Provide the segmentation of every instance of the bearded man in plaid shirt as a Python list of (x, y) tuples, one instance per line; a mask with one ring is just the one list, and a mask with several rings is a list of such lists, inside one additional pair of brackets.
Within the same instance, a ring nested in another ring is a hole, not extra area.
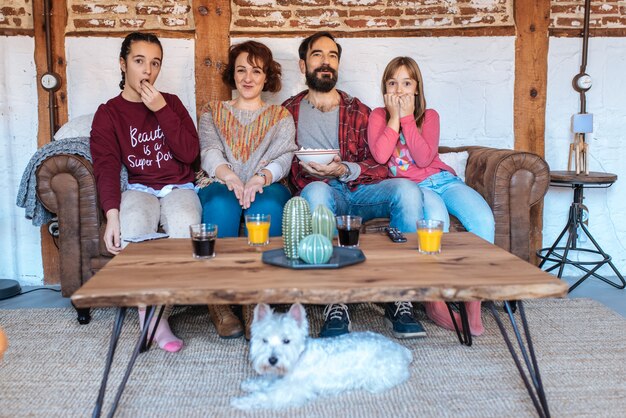
[[(388, 166), (379, 164), (373, 158), (368, 147), (367, 126), (370, 109), (356, 98), (335, 88), (341, 54), (341, 47), (330, 32), (318, 32), (303, 40), (299, 48), (300, 70), (305, 76), (308, 89), (286, 100), (283, 104), (293, 115), (297, 130), (296, 141), (300, 148), (326, 149), (340, 149), (340, 154), (327, 165), (300, 162), (294, 159), (291, 172), (291, 181), (300, 191), (300, 195), (307, 200), (312, 210), (322, 203), (337, 215), (360, 215), (364, 221), (376, 218), (390, 218), (390, 226), (396, 227), (403, 232), (415, 232), (417, 219), (423, 219), (423, 195), (416, 183), (406, 179), (387, 178)], [(385, 303), (385, 321), (392, 329), (394, 335), (399, 338), (420, 337), (425, 336), (424, 328), (414, 317), (411, 302)], [(319, 337), (332, 337), (350, 332), (350, 321), (347, 304), (330, 304), (325, 309), (325, 321)]]

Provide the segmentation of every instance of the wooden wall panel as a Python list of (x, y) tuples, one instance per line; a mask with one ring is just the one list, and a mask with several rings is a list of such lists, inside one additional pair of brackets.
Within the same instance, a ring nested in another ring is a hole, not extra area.
[[(549, 34), (548, 29), (550, 21), (550, 0), (537, 0), (533, 1), (515, 1), (515, 15), (517, 34), (516, 40), (515, 67), (514, 118), (515, 149), (533, 152), (543, 157), (545, 153), (545, 117), (547, 86), (547, 69)], [(531, 247), (538, 250), (542, 245), (543, 205), (533, 211), (531, 218)]]
[[(68, 120), (66, 70), (65, 47), (65, 28), (67, 17), (66, 0), (50, 0), (51, 11), (50, 26), (52, 53), (52, 71), (61, 76), (61, 88), (54, 93), (52, 102), (49, 94), (38, 82), (38, 148), (50, 142), (54, 131)], [(34, 0), (32, 4), (35, 41), (35, 62), (38, 80), (48, 69), (48, 64), (46, 52), (45, 21), (45, 0)], [(54, 284), (60, 282), (59, 259), (58, 249), (54, 244), (52, 237), (48, 234), (47, 227), (43, 227), (41, 231), (42, 239), (42, 256), (44, 272), (44, 284)], [(51, 127), (49, 112), (51, 105), (56, 114), (56, 126)]]
[(227, 63), (228, 51), (230, 44), (230, 27), (231, 11), (230, 0), (201, 0), (193, 2), (193, 11), (196, 28), (195, 39), (195, 63), (196, 105), (197, 117), (201, 115), (201, 108), (210, 100), (226, 100), (231, 98), (231, 90), (221, 81), (221, 74)]
[[(51, 8), (51, 16), (52, 60), (52, 71), (58, 74), (61, 78), (61, 88), (55, 92), (53, 106), (57, 116), (56, 129), (68, 120), (65, 48), (65, 26), (67, 19), (65, 0), (50, 0)], [(45, 32), (44, 4), (45, 0), (33, 0), (33, 14), (35, 37), (35, 61), (38, 79), (48, 70), (47, 66)], [(51, 141), (51, 134), (49, 112), (49, 93), (38, 84), (38, 108), (39, 112), (38, 147), (43, 146)]]

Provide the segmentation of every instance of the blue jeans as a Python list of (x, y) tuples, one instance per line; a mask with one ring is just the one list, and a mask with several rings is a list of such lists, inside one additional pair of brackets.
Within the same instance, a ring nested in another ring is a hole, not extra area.
[(471, 232), (487, 241), (493, 243), (495, 234), (495, 221), (490, 207), (479, 193), (465, 184), (461, 179), (446, 171), (442, 171), (431, 176), (419, 183), (424, 195), (424, 218), (429, 219), (436, 219), (444, 221), (444, 231), (448, 231), (450, 222), (448, 212), (457, 218), (469, 233)]
[(375, 184), (367, 184), (359, 185), (355, 190), (351, 190), (347, 185), (337, 180), (332, 180), (327, 183), (316, 181), (309, 184), (302, 190), (301, 195), (309, 204), (312, 211), (320, 204), (327, 206), (334, 213), (338, 215), (350, 214), (363, 217), (363, 222), (376, 218), (390, 218), (390, 225), (397, 228), (403, 232), (416, 232), (416, 221), (423, 218), (423, 203), (422, 192), (418, 186), (410, 180), (393, 178), (395, 179), (387, 179)]
[(202, 223), (218, 224), (218, 237), (237, 237), (239, 233), (241, 214), (267, 214), (271, 215), (270, 236), (282, 236), (282, 217), (284, 204), (292, 197), (289, 191), (283, 184), (274, 183), (264, 188), (262, 193), (257, 193), (249, 209), (243, 210), (233, 192), (223, 184), (215, 182), (199, 190), (198, 194), (202, 205)]

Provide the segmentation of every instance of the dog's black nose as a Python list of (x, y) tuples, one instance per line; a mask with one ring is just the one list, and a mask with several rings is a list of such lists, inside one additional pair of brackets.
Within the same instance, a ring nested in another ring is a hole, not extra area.
[(275, 357), (273, 356), (269, 358), (268, 361), (270, 364), (270, 365), (274, 366), (278, 361), (279, 360)]

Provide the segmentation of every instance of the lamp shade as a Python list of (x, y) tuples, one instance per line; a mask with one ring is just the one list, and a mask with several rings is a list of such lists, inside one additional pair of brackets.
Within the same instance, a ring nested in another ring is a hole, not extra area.
[(593, 114), (585, 113), (581, 113), (572, 115), (572, 133), (589, 133), (593, 132)]

